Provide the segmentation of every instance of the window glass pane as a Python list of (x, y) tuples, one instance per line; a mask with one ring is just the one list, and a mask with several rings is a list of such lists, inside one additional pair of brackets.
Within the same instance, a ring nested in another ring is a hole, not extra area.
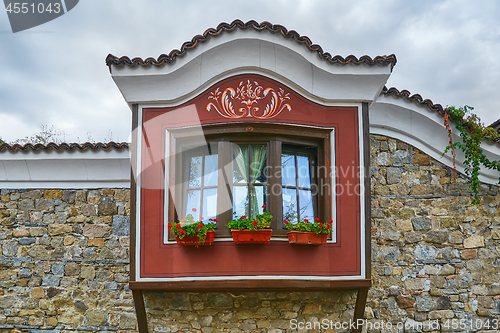
[(202, 156), (194, 156), (190, 158), (189, 171), (189, 176), (188, 187), (191, 188), (200, 187), (201, 185), (201, 178), (202, 160)]
[(209, 189), (205, 189), (203, 192), (203, 208), (201, 214), (202, 214), (204, 219), (203, 220), (204, 223), (208, 223), (209, 219), (213, 219), (217, 217), (217, 188), (213, 188)]
[(248, 167), (249, 165), (248, 160), (249, 146), (245, 145), (239, 146), (241, 145), (232, 144), (233, 150), (233, 183), (248, 183)]
[[(188, 191), (187, 192), (187, 197), (185, 210), (186, 214), (191, 214), (196, 222), (197, 221), (199, 220), (200, 204), (200, 190), (190, 190)], [(195, 208), (197, 212), (195, 212), (191, 209)], [(186, 216), (181, 216), (183, 217), (178, 217), (181, 219), (185, 217)]]
[(309, 219), (309, 221), (314, 221), (314, 216), (313, 203), (312, 192), (308, 190), (299, 190), (300, 213), (300, 216), (301, 220), (305, 219)]
[(287, 186), (294, 186), (296, 185), (295, 162), (295, 156), (292, 154), (287, 153), (283, 153), (282, 156), (281, 160), (282, 168), (282, 185)]
[(267, 153), (267, 147), (264, 145), (252, 145), (251, 148), (251, 183), (266, 183), (267, 181), (266, 169)]
[(297, 200), (296, 191), (295, 189), (291, 189), (283, 188), (283, 220), (286, 220), (294, 224), (298, 222), (297, 205)]
[(309, 158), (310, 157), (306, 156), (297, 155), (297, 167), (299, 187), (304, 187), (311, 188), (311, 182), (310, 165)]
[(213, 154), (215, 155), (205, 155), (204, 172), (204, 186), (217, 186), (218, 176), (218, 154)]
[(237, 217), (239, 217), (243, 215), (248, 216), (248, 187), (244, 186), (233, 186), (233, 215)]
[(258, 215), (263, 213), (264, 209), (262, 206), (267, 203), (267, 186), (253, 186), (251, 190), (251, 203), (252, 207), (251, 212), (251, 217), (254, 218)]

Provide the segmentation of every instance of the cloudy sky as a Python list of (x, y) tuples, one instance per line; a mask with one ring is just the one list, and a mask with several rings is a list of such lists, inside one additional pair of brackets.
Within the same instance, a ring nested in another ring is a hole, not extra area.
[(104, 61), (109, 52), (117, 56), (142, 57), (155, 57), (179, 48), (183, 42), (222, 22), (231, 23), (234, 19), (264, 21), (280, 24), (307, 37), (333, 55), (377, 56), (395, 53), (398, 61), (386, 86), (409, 90), (444, 106), (472, 105), (487, 125), (500, 118), (500, 6), (496, 0), (454, 1), (423, 0), (417, 1), (385, 0), (337, 1), (329, 0), (235, 1), (81, 0), (73, 10), (51, 22), (13, 35), (6, 12), (0, 12), (0, 137), (9, 142), (39, 132), (41, 125), (49, 125), (66, 132), (65, 141), (70, 142), (85, 142), (90, 137), (97, 141), (128, 141), (131, 124), (131, 112), (112, 80)]

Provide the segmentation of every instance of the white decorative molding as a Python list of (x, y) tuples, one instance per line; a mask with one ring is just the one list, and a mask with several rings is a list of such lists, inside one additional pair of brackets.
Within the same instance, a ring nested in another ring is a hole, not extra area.
[(84, 188), (125, 188), (130, 187), (130, 152), (126, 149), (112, 150), (58, 151), (53, 150), (43, 151), (5, 151), (0, 153), (0, 189), (56, 188), (69, 188), (73, 189)]
[(231, 33), (227, 33), (210, 39), (210, 42), (199, 44), (174, 62), (160, 66), (110, 67), (112, 77), (128, 103), (182, 102), (189, 100), (188, 96), (194, 96), (227, 77), (247, 73), (262, 74), (290, 87), (308, 98), (312, 95), (320, 99), (354, 102), (372, 101), (380, 92), (391, 72), (391, 66), (371, 66), (364, 64), (333, 64), (319, 58), (317, 54), (289, 39), (266, 32), (259, 32), (252, 29), (246, 30), (237, 29)]
[[(442, 154), (449, 141), (448, 133), (443, 123), (444, 119), (440, 114), (416, 103), (403, 98), (381, 94), (377, 100), (370, 107), (370, 113), (369, 117), (370, 125), (370, 133), (382, 135), (398, 139), (411, 145), (425, 153), (434, 159), (453, 169), (453, 161), (450, 153), (442, 157)], [(486, 156), (491, 160), (500, 160), (500, 145), (487, 142), (483, 142), (481, 146)], [(490, 184), (498, 184), (500, 173), (483, 167), (480, 172), (479, 178), (482, 182)], [(457, 151), (456, 167), (459, 172), (464, 173), (464, 166), (460, 161), (464, 161), (464, 155), (461, 151)], [(453, 130), (453, 141), (460, 141), (459, 132), (452, 126)]]

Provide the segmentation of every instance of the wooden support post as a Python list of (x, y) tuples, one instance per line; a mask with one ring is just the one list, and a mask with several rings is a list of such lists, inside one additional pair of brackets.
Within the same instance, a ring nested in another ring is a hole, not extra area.
[[(369, 288), (360, 288), (357, 293), (357, 297), (355, 307), (353, 320), (356, 324), (358, 319), (363, 319), (364, 317), (364, 312)], [(359, 325), (354, 329), (352, 333), (361, 333), (362, 329), (362, 325)]]
[(143, 296), (143, 292), (140, 290), (132, 290), (133, 299), (134, 301), (138, 326), (139, 333), (148, 333), (148, 327), (144, 301)]

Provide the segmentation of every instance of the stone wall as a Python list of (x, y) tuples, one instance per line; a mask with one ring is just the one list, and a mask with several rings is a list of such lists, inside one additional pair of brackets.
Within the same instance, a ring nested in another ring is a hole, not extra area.
[(136, 322), (131, 293), (127, 288), (129, 269), (128, 249), (129, 245), (129, 201), (130, 193), (129, 189), (77, 190), (4, 190), (0, 190), (0, 250), (2, 254), (0, 258), (0, 328), (9, 331), (13, 328), (32, 331), (38, 329), (75, 330), (79, 331), (103, 329), (118, 330), (136, 329)]
[[(459, 175), (456, 184), (453, 180), (453, 171), (404, 143), (385, 137), (372, 135), (371, 139), (372, 221), (372, 272), (373, 286), (370, 290), (365, 314), (369, 332), (481, 331), (479, 323), (489, 323), (491, 328), (500, 315), (500, 199), (498, 186), (482, 186), (480, 206), (472, 206), (467, 181)], [(127, 287), (129, 267), (128, 255), (129, 237), (129, 191), (125, 189), (103, 189), (99, 190), (0, 190), (0, 330), (37, 332), (114, 331), (132, 332), (137, 329), (131, 294)], [(291, 330), (292, 323), (343, 323), (352, 316), (355, 298), (354, 292), (251, 292), (229, 293), (146, 293), (145, 298), (151, 332), (349, 332), (348, 328)], [(394, 325), (392, 329), (379, 329), (388, 322)], [(437, 329), (431, 324), (438, 320), (443, 325)], [(407, 324), (406, 329), (397, 329), (397, 323)]]

